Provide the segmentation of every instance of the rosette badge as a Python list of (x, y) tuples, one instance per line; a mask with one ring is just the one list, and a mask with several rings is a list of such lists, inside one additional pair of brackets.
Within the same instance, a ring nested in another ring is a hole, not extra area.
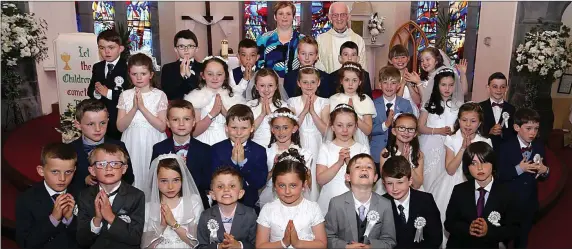
[(493, 225), (499, 227), (500, 225), (500, 221), (501, 217), (500, 213), (496, 211), (492, 211), (489, 215), (488, 217), (488, 221)]
[(425, 218), (423, 217), (417, 217), (414, 222), (414, 227), (416, 228), (415, 239), (414, 237), (414, 242), (420, 242), (424, 240), (423, 235), (423, 229), (426, 225), (427, 222)]
[(123, 77), (119, 76), (117, 76), (114, 78), (114, 82), (116, 86), (115, 85), (115, 90), (118, 90), (123, 85), (124, 81)]
[(212, 243), (216, 243), (218, 239), (217, 234), (218, 228), (219, 230), (219, 225), (217, 221), (213, 219), (210, 219), (207, 223), (207, 227), (210, 232), (209, 239), (211, 244)]
[(370, 236), (369, 235), (370, 233), (373, 228), (380, 218), (380, 216), (378, 212), (374, 210), (372, 210), (368, 212), (367, 216), (367, 220), (366, 229), (364, 233), (364, 237)]

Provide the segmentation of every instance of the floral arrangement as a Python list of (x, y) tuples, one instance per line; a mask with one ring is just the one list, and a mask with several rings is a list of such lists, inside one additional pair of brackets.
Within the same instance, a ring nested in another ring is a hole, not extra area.
[(72, 105), (71, 103), (68, 103), (67, 109), (64, 113), (60, 115), (60, 128), (55, 128), (58, 132), (62, 134), (62, 138), (64, 143), (69, 143), (73, 141), (81, 136), (81, 132), (74, 126), (76, 107), (76, 105)]
[(520, 44), (516, 50), (516, 68), (517, 72), (523, 72), (537, 75), (551, 84), (555, 79), (560, 78), (572, 62), (572, 48), (565, 43), (569, 36), (570, 28), (563, 26), (561, 31), (544, 31), (540, 27), (536, 27), (526, 34), (524, 44)]
[(1, 35), (2, 62), (9, 66), (15, 66), (18, 60), (22, 58), (30, 57), (38, 62), (46, 58), (47, 46), (46, 47), (47, 38), (46, 36), (47, 24), (45, 20), (41, 19), (36, 20), (34, 14), (23, 13), (12, 3), (2, 3), (1, 12), (1, 27), (2, 37)]
[(373, 37), (375, 37), (384, 32), (385, 30), (383, 21), (385, 20), (385, 17), (380, 17), (376, 11), (370, 18), (370, 19), (367, 26), (370, 34)]

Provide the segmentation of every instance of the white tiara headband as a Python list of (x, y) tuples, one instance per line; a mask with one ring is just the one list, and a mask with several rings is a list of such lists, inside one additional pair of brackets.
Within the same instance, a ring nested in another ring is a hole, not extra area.
[(278, 161), (278, 163), (284, 161), (292, 161), (300, 163), (302, 162), (297, 158), (290, 155), (287, 156), (282, 158)]
[(361, 70), (358, 66), (351, 64), (346, 64), (342, 66), (344, 67), (342, 68), (353, 68), (358, 70), (361, 71)]
[(292, 119), (298, 122), (298, 117), (292, 114), (293, 113), (285, 112), (274, 112), (269, 115), (270, 120), (272, 120), (279, 117), (287, 117)]
[(341, 104), (337, 106), (336, 106), (333, 111), (343, 108), (350, 109), (353, 111), (355, 111), (353, 107), (347, 104)]
[(161, 69), (161, 68), (158, 64), (156, 59), (149, 51), (145, 50), (139, 50), (129, 53), (132, 55), (138, 54), (142, 54), (150, 58), (152, 61), (154, 71), (160, 71)]
[(448, 67), (445, 67), (438, 71), (438, 74), (441, 73), (447, 72), (454, 73), (454, 70), (452, 68)]
[(307, 66), (303, 66), (299, 68), (300, 70), (305, 69), (310, 69), (317, 70), (317, 68), (316, 68), (312, 65), (305, 65)]
[(202, 62), (203, 63), (204, 63), (208, 60), (214, 58), (215, 58), (219, 59), (228, 64), (228, 61), (222, 57), (220, 56), (208, 56), (204, 58)]

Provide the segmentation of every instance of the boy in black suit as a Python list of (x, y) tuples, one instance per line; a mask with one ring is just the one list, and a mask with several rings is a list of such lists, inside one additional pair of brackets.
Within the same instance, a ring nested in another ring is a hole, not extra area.
[(121, 92), (129, 87), (128, 78), (127, 62), (125, 58), (121, 58), (120, 56), (124, 49), (121, 38), (117, 32), (113, 30), (105, 30), (98, 35), (97, 40), (100, 55), (104, 60), (93, 65), (92, 75), (88, 89), (88, 96), (93, 99), (99, 99), (103, 101), (106, 106), (109, 113), (109, 121), (107, 135), (117, 140), (121, 139), (121, 133), (116, 127), (118, 108), (117, 110), (118, 100)]
[(105, 143), (97, 146), (90, 154), (89, 160), (90, 164), (89, 168), (90, 174), (97, 178), (98, 184), (83, 190), (78, 199), (78, 212), (77, 241), (81, 247), (98, 248), (140, 248), (140, 244), (144, 226), (145, 208), (145, 197), (142, 191), (121, 181), (121, 177), (127, 171), (127, 153), (117, 144)]
[[(88, 168), (90, 165), (88, 159), (89, 154), (96, 146), (105, 142), (119, 145), (127, 152), (125, 145), (122, 141), (105, 136), (108, 128), (109, 120), (109, 114), (106, 107), (101, 100), (87, 99), (80, 102), (76, 108), (74, 126), (82, 132), (82, 136), (70, 143), (75, 150), (78, 156), (76, 172), (70, 186), (79, 192), (87, 186), (91, 186), (97, 184), (95, 177), (90, 175)], [(134, 182), (134, 177), (131, 166), (131, 161), (128, 159), (128, 166), (126, 174), (123, 175), (123, 180), (130, 184)]]
[(208, 168), (211, 164), (211, 147), (197, 140), (190, 135), (195, 125), (194, 108), (192, 104), (185, 100), (174, 100), (170, 102), (167, 112), (167, 125), (171, 130), (174, 135), (158, 143), (153, 146), (152, 159), (153, 160), (162, 154), (174, 153), (179, 155), (184, 159), (189, 170), (198, 189), (205, 209), (210, 208), (207, 196), (209, 188), (206, 184), (210, 176)]
[(258, 47), (255, 41), (247, 38), (245, 38), (239, 42), (238, 46), (239, 52), (239, 58), (240, 66), (233, 69), (232, 72), (234, 84), (230, 83), (234, 91), (238, 93), (245, 91), (248, 85), (249, 81), (253, 79), (254, 73), (260, 69), (255, 65), (260, 56), (258, 52)]
[(507, 90), (507, 78), (500, 72), (495, 72), (489, 78), (487, 88), (489, 92), (490, 98), (479, 103), (484, 113), (483, 130), (488, 133), (493, 143), (493, 148), (499, 148), (503, 141), (511, 140), (516, 134), (513, 128), (515, 108), (503, 99)]
[(68, 187), (74, 174), (77, 156), (71, 145), (59, 142), (47, 145), (42, 149), (41, 160), (41, 165), (37, 166), (37, 173), (44, 178), (44, 181), (36, 184), (19, 196), (16, 203), (16, 242), (20, 248), (76, 248), (77, 244), (75, 239), (77, 219), (73, 217), (75, 204), (75, 200), (72, 194), (69, 192)]
[[(338, 60), (342, 66), (345, 62), (350, 61), (357, 63), (359, 63), (359, 56), (358, 51), (359, 51), (358, 47), (356, 43), (352, 41), (346, 41), (341, 45), (340, 50), (340, 54)], [(363, 93), (367, 95), (372, 99), (372, 91), (369, 73), (364, 69), (363, 72), (362, 84), (360, 86), (362, 87)], [(335, 94), (337, 89), (340, 89), (340, 83), (339, 69), (330, 74), (332, 81), (336, 82), (335, 85), (334, 91), (331, 95)]]
[(161, 87), (167, 96), (168, 100), (183, 99), (184, 95), (197, 88), (199, 81), (199, 76), (202, 69), (202, 64), (196, 61), (194, 57), (198, 49), (198, 40), (195, 34), (188, 29), (179, 31), (174, 38), (174, 50), (178, 56), (178, 60), (164, 65), (161, 70)]
[[(241, 201), (244, 205), (254, 208), (258, 214), (261, 208), (256, 205), (259, 196), (257, 191), (266, 185), (268, 170), (266, 163), (267, 158), (265, 148), (250, 140), (251, 135), (254, 131), (254, 114), (248, 106), (241, 104), (236, 104), (227, 111), (226, 124), (225, 128), (229, 138), (213, 145), (212, 148), (212, 159), (211, 172), (224, 165), (232, 165), (240, 172), (243, 179), (243, 184), (245, 192), (244, 197)], [(209, 180), (208, 184), (210, 187), (211, 183)]]
[[(257, 215), (253, 209), (238, 202), (238, 199), (242, 198), (245, 193), (243, 186), (243, 180), (239, 172), (233, 166), (219, 167), (214, 173), (211, 179), (211, 187), (210, 195), (218, 204), (206, 210), (202, 213), (198, 223), (197, 234), (199, 242), (197, 249), (220, 249), (231, 248), (254, 249), (257, 224)], [(218, 227), (216, 239), (210, 237), (210, 232), (208, 223), (216, 222)]]
[[(404, 156), (395, 156), (389, 158), (382, 167), (382, 179), (387, 191), (383, 196), (391, 201), (393, 212), (397, 236), (397, 244), (395, 248), (440, 248), (443, 238), (443, 232), (441, 222), (440, 213), (432, 195), (412, 188), (411, 167), (409, 162)], [(425, 220), (422, 230), (423, 240), (416, 239), (416, 223)]]
[(549, 174), (549, 168), (544, 165), (545, 150), (542, 142), (535, 139), (538, 133), (540, 118), (539, 114), (534, 110), (527, 108), (521, 108), (515, 112), (513, 129), (517, 132), (517, 136), (513, 137), (502, 144), (499, 151), (499, 169), (499, 179), (505, 182), (508, 182), (511, 190), (518, 198), (519, 205), (524, 208), (521, 220), (521, 230), (518, 237), (515, 241), (515, 248), (526, 248), (529, 232), (532, 227), (534, 218), (539, 206), (537, 188), (537, 181), (545, 180)]
[[(298, 45), (298, 59), (300, 63), (300, 68), (290, 71), (285, 75), (284, 82), (284, 87), (289, 97), (296, 97), (301, 95), (301, 91), (297, 90), (298, 88), (299, 72), (301, 67), (313, 67), (318, 59), (318, 44), (316, 40), (310, 36), (306, 36), (301, 38)], [(320, 77), (320, 85), (318, 86), (317, 95), (324, 98), (328, 98), (335, 94), (338, 83), (337, 81), (332, 81), (330, 75), (322, 70), (316, 69)]]
[(468, 181), (459, 184), (454, 187), (446, 212), (445, 229), (450, 233), (446, 248), (499, 248), (499, 243), (508, 241), (516, 237), (519, 230), (521, 216), (519, 206), (510, 190), (494, 177), (496, 170), (496, 157), (491, 146), (482, 141), (470, 144), (462, 156), (463, 171)]

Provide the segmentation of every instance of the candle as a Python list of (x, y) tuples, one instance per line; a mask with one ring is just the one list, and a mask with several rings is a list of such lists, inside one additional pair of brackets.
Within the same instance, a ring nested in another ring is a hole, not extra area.
[(221, 41), (221, 57), (226, 58), (224, 59), (228, 59), (228, 40), (224, 39), (222, 40)]

